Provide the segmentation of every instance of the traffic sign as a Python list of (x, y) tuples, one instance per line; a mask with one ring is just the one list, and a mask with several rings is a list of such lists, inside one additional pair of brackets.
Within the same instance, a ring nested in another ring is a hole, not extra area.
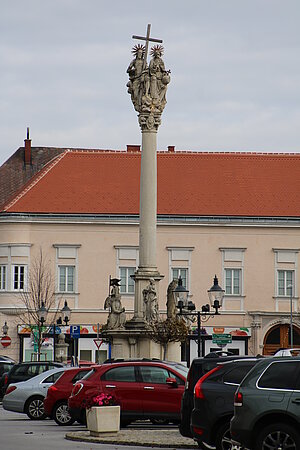
[(74, 325), (70, 326), (70, 336), (73, 338), (80, 338), (80, 325)]
[(95, 338), (94, 341), (94, 342), (98, 349), (99, 350), (103, 342), (103, 340), (99, 338)]
[(1, 337), (0, 341), (3, 347), (8, 347), (11, 343), (11, 338), (8, 336), (5, 336)]
[(212, 334), (212, 342), (219, 345), (224, 344), (222, 345), (227, 344), (232, 342), (232, 335), (230, 334), (223, 333), (221, 334)]

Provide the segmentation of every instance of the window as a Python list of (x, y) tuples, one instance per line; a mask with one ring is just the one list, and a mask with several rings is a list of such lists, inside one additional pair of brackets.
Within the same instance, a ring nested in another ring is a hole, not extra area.
[(42, 381), (42, 383), (48, 384), (49, 383), (53, 384), (54, 383), (59, 379), (57, 378), (60, 378), (63, 373), (63, 371), (59, 371), (59, 372), (53, 374), (49, 376)]
[(123, 366), (125, 367), (120, 367), (114, 368), (108, 371), (103, 375), (102, 379), (106, 380), (123, 382), (134, 382), (136, 381), (135, 376), (135, 370), (134, 366)]
[(186, 289), (187, 289), (188, 269), (186, 268), (172, 268), (172, 279), (178, 279), (179, 277), (180, 276), (182, 280), (182, 286)]
[(143, 382), (146, 383), (150, 383), (154, 384), (161, 383), (165, 384), (167, 379), (170, 375), (169, 376), (169, 371), (165, 369), (160, 367), (150, 366), (141, 366), (140, 369), (142, 376)]
[(85, 369), (87, 370), (83, 370), (77, 373), (72, 380), (73, 385), (74, 384), (78, 381), (82, 379), (86, 374), (90, 372), (90, 369)]
[(293, 295), (294, 275), (294, 271), (292, 270), (278, 270), (278, 295), (283, 296), (289, 296)]
[(225, 294), (228, 295), (241, 295), (241, 269), (225, 269)]
[(0, 265), (0, 290), (5, 290), (6, 288), (6, 266), (2, 265)]
[(299, 367), (299, 362), (293, 361), (288, 361), (286, 362), (279, 362), (271, 363), (262, 375), (258, 381), (258, 387), (261, 388), (293, 390), (295, 386), (295, 383)]
[(23, 265), (14, 265), (13, 268), (13, 290), (23, 290), (25, 289), (26, 281), (26, 276), (27, 266)]
[(128, 294), (134, 293), (134, 281), (131, 277), (131, 275), (134, 275), (135, 271), (135, 267), (120, 267), (120, 277), (121, 281), (120, 290), (121, 293), (130, 293)]
[(223, 380), (224, 383), (231, 384), (239, 385), (240, 384), (242, 380), (250, 370), (256, 363), (256, 361), (246, 363), (239, 366), (235, 367), (224, 375)]
[(75, 272), (75, 267), (73, 266), (59, 266), (59, 291), (62, 292), (74, 292), (74, 288), (75, 282), (74, 284)]

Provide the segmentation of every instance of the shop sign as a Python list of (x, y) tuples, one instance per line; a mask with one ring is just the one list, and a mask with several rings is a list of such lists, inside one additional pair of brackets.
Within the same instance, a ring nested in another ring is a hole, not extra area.
[(8, 347), (11, 343), (11, 338), (8, 336), (2, 336), (0, 340), (1, 343), (3, 347)]

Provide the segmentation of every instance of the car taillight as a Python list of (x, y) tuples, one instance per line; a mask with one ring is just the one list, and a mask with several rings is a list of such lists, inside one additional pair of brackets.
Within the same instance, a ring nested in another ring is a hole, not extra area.
[(237, 407), (243, 406), (243, 397), (242, 393), (237, 390), (234, 397), (234, 406)]
[(198, 381), (195, 386), (194, 392), (195, 398), (200, 399), (204, 399), (205, 397), (202, 390), (202, 385), (203, 383), (210, 375), (219, 370), (222, 366), (221, 365), (214, 368), (201, 377)]
[(51, 386), (48, 388), (47, 395), (51, 394), (59, 390), (58, 389), (58, 388), (52, 385), (53, 386)]
[(4, 385), (7, 385), (8, 381), (8, 375), (5, 375), (4, 378)]
[(17, 389), (17, 387), (12, 385), (13, 386), (9, 386), (6, 391), (5, 394), (6, 395), (7, 395)]
[(185, 389), (187, 389), (188, 391), (189, 388), (191, 376), (191, 370), (189, 370), (188, 373), (185, 384)]
[(81, 390), (83, 388), (83, 384), (81, 383), (76, 383), (72, 391), (71, 396), (72, 397), (78, 395), (78, 394)]

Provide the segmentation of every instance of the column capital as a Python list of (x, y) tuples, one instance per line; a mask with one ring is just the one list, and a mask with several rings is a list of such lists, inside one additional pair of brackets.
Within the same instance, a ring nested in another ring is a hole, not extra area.
[(157, 132), (159, 125), (160, 127), (161, 121), (161, 114), (155, 113), (140, 113), (138, 117), (140, 127), (143, 133), (144, 132)]

